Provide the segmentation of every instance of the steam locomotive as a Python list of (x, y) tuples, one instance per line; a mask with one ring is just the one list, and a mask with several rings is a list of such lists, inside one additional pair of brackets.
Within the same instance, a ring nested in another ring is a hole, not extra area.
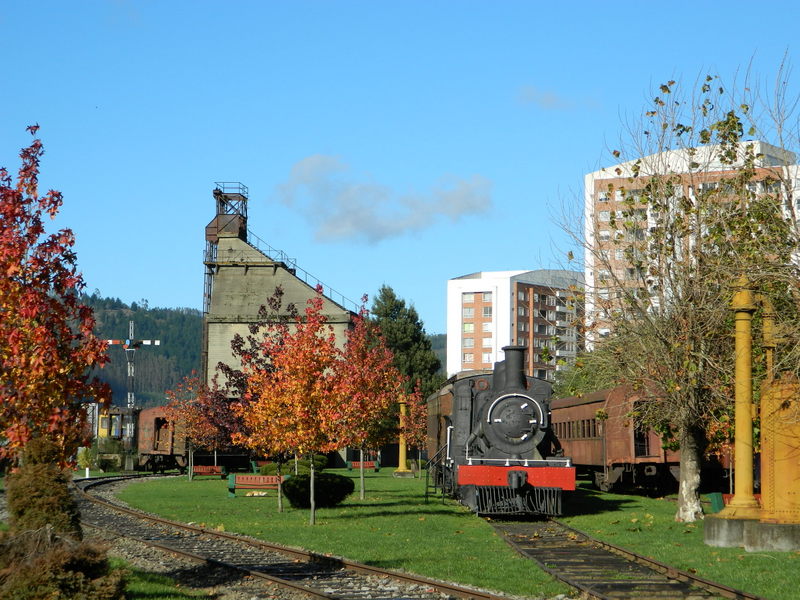
[(505, 360), (495, 364), (494, 371), (465, 371), (450, 378), (443, 388), (428, 398), (428, 476), (432, 478), (431, 487), (455, 498), (479, 514), (490, 515), (513, 514), (557, 515), (561, 513), (562, 492), (575, 490), (576, 474), (570, 458), (564, 457), (550, 426), (550, 406), (551, 387), (548, 382), (527, 376), (524, 370), (524, 346), (509, 346), (504, 348)]

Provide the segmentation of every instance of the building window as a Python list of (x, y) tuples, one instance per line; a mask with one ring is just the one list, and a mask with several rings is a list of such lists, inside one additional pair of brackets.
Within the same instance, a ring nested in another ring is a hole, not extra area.
[(610, 231), (606, 230), (602, 230), (598, 232), (598, 237), (599, 241), (608, 241), (612, 238), (611, 237)]
[(610, 211), (606, 210), (604, 211), (599, 211), (598, 215), (599, 221), (604, 222), (608, 222), (610, 219)]
[(527, 309), (523, 306), (519, 306), (518, 309), (518, 315), (521, 316), (526, 316), (527, 314)]
[(482, 362), (485, 363), (491, 363), (492, 357), (490, 352), (485, 352), (483, 353), (482, 354)]
[(474, 346), (474, 338), (470, 337), (464, 337), (462, 341), (462, 347), (467, 348), (473, 348)]
[(519, 290), (518, 293), (518, 299), (521, 301), (526, 301), (527, 299), (527, 295), (525, 291), (523, 290)]
[(483, 309), (483, 317), (486, 318), (491, 318), (492, 316), (492, 307), (490, 306), (484, 306)]
[(470, 307), (464, 307), (462, 310), (462, 314), (464, 319), (470, 319), (474, 318), (474, 308)]
[(492, 292), (483, 292), (482, 296), (483, 302), (491, 302), (492, 300)]
[(462, 356), (464, 364), (465, 363), (470, 363), (474, 362), (474, 354), (472, 353), (464, 353)]
[(463, 332), (466, 333), (473, 333), (474, 331), (474, 323), (463, 323)]
[(484, 337), (482, 340), (482, 347), (491, 349), (492, 347), (492, 338), (490, 337)]
[(487, 321), (482, 323), (482, 331), (485, 332), (492, 332), (492, 323)]
[(474, 302), (474, 293), (463, 293), (462, 296), (462, 304), (469, 304)]
[(537, 377), (540, 379), (546, 379), (547, 373), (547, 371), (543, 369), (539, 369), (538, 371), (537, 369)]

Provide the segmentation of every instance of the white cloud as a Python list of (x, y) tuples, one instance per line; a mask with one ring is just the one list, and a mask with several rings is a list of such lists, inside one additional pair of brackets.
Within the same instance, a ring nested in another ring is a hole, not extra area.
[(546, 110), (566, 110), (573, 107), (573, 103), (551, 91), (543, 90), (530, 85), (524, 85), (520, 87), (518, 96), (519, 100), (522, 104), (532, 104), (537, 106)]
[(315, 227), (317, 240), (360, 239), (372, 243), (411, 232), (424, 230), (444, 217), (455, 223), (463, 217), (488, 211), (491, 206), (491, 182), (479, 175), (464, 179), (453, 179), (425, 193), (399, 194), (386, 185), (369, 181), (355, 181), (349, 166), (336, 157), (323, 155), (313, 155), (301, 160), (292, 167), (288, 180), (277, 188), (281, 202), (298, 208)]

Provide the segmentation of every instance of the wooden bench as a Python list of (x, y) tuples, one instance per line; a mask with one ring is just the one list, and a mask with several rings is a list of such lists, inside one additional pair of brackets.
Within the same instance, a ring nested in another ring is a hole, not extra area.
[(194, 476), (219, 476), (224, 479), (227, 475), (225, 466), (211, 465), (193, 465), (192, 472)]
[(266, 460), (250, 460), (251, 468), (253, 474), (259, 474), (261, 466), (267, 465), (272, 463), (272, 461)]
[[(364, 461), (363, 464), (365, 470), (369, 470), (371, 469), (378, 473), (380, 466), (380, 461)], [(347, 466), (348, 470), (359, 469), (361, 468), (361, 461), (348, 461)]]
[(238, 489), (244, 489), (264, 491), (269, 490), (277, 490), (280, 483), (286, 480), (285, 476), (242, 474), (231, 474), (228, 478), (228, 485), (229, 497), (235, 497), (235, 491)]

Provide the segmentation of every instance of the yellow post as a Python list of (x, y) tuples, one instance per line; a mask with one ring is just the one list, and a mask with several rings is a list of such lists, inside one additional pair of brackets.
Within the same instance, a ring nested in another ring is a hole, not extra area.
[(406, 403), (405, 399), (401, 399), (399, 403), (400, 409), (400, 427), (398, 461), (398, 466), (394, 473), (394, 477), (409, 477), (413, 476), (413, 472), (407, 468), (407, 453), (405, 436), (402, 432), (406, 416)]
[(760, 508), (753, 494), (753, 431), (752, 422), (753, 414), (752, 391), (752, 316), (755, 310), (754, 295), (746, 278), (742, 276), (738, 281), (731, 305), (735, 315), (735, 438), (734, 442), (735, 460), (735, 478), (734, 495), (730, 503), (718, 516), (725, 518), (754, 519), (759, 518)]
[(762, 344), (764, 348), (766, 357), (766, 381), (771, 382), (774, 377), (774, 354), (777, 343), (775, 329), (775, 324), (776, 316), (774, 306), (769, 298), (759, 294), (757, 298), (762, 307), (762, 336), (763, 340)]

